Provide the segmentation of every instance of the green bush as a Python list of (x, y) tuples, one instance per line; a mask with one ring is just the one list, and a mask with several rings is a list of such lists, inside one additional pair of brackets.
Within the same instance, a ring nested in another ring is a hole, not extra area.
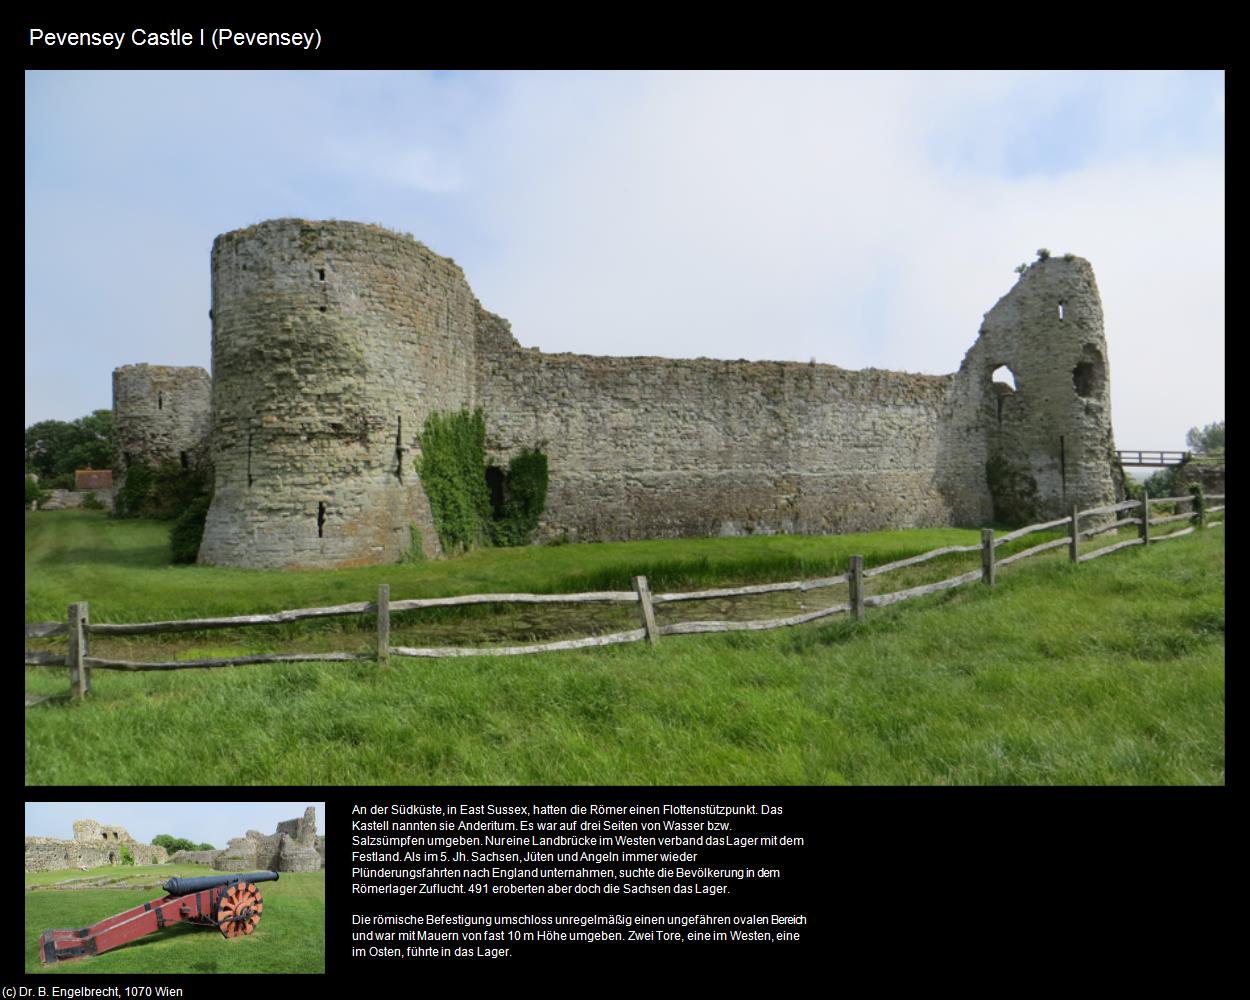
[(1178, 466), (1164, 468), (1154, 473), (1146, 479), (1142, 485), (1151, 497), (1166, 497), (1176, 495), (1176, 473)]
[(528, 545), (544, 510), (548, 486), (548, 457), (537, 448), (525, 448), (510, 461), (504, 482), (504, 501), (502, 515), (493, 522), (493, 534), (496, 544), (504, 546)]
[(45, 491), (61, 489), (66, 490), (74, 490), (76, 485), (73, 473), (65, 473), (48, 477), (41, 480), (41, 485)]
[(151, 466), (141, 462), (133, 462), (126, 470), (124, 483), (114, 496), (114, 515), (119, 518), (140, 517), (150, 502), (155, 479), (155, 473)]
[[(481, 409), (443, 415), (434, 413), (427, 417), (420, 439), (422, 453), (417, 466), (431, 509), (443, 551), (448, 554), (485, 545), (511, 546), (528, 544), (543, 512), (548, 485), (547, 456), (537, 448), (525, 448), (512, 459), (503, 478), (504, 499), (500, 511), (494, 512), (486, 478), (484, 417)], [(419, 549), (419, 534), (413, 538), (413, 548)]]
[(134, 462), (126, 470), (124, 486), (115, 495), (114, 512), (117, 517), (147, 517), (163, 520), (174, 520), (183, 515), (197, 499), (211, 492), (212, 478), (208, 468), (183, 468), (179, 462), (170, 460), (154, 468), (146, 463)]
[(95, 492), (88, 492), (84, 498), (81, 507), (88, 510), (101, 510), (105, 509), (105, 504), (100, 500)]
[(175, 521), (170, 531), (170, 545), (173, 561), (177, 563), (194, 563), (197, 559), (207, 514), (211, 501), (211, 495), (200, 495), (191, 501), (185, 510)]
[(120, 846), (120, 863), (123, 865), (128, 865), (132, 866), (135, 864), (135, 860), (127, 845), (123, 842)]
[(176, 838), (169, 834), (159, 834), (152, 839), (152, 845), (163, 847), (171, 855), (180, 850), (196, 851), (201, 850), (215, 850), (214, 846), (208, 843), (202, 843), (198, 844), (186, 838)]
[(44, 492), (34, 480), (27, 475), (25, 478), (25, 507), (29, 509), (31, 504), (39, 501), (44, 497)]

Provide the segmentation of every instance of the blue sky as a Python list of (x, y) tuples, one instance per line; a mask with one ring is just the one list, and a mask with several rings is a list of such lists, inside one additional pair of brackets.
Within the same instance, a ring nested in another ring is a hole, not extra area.
[(1224, 74), (1220, 72), (1030, 72), (707, 73), (33, 72), (26, 76), (26, 420), (69, 419), (111, 404), (111, 369), (140, 362), (209, 366), (209, 253), (214, 236), (271, 217), (355, 219), (405, 231), (460, 263), (483, 306), (510, 319), (518, 341), (547, 351), (793, 360), (933, 373), (954, 372), (976, 336), (981, 317), (1015, 282), (1014, 268), (1042, 247), (1087, 257), (1093, 264), (1104, 302), (1117, 444), (1126, 448), (1181, 448), (1186, 428), (1224, 418)]
[(73, 839), (73, 821), (92, 818), (102, 824), (123, 827), (140, 843), (151, 843), (153, 837), (165, 833), (223, 849), (231, 838), (242, 837), (249, 828), (267, 835), (273, 833), (280, 821), (301, 817), (308, 805), (317, 808), (317, 833), (325, 834), (325, 807), (323, 802), (239, 802), (113, 802), (25, 803), (25, 835)]

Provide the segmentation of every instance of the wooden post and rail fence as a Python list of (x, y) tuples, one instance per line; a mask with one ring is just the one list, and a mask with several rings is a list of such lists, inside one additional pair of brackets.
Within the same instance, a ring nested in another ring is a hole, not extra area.
[[(77, 701), (90, 693), (92, 669), (147, 671), (224, 667), (264, 663), (375, 660), (384, 669), (392, 657), (441, 658), (467, 656), (503, 656), (593, 647), (645, 640), (654, 646), (662, 636), (738, 631), (758, 631), (793, 626), (848, 612), (858, 622), (867, 611), (979, 581), (994, 586), (998, 569), (1061, 546), (1068, 548), (1070, 562), (1082, 563), (1130, 546), (1149, 544), (1190, 534), (1197, 526), (1217, 527), (1222, 521), (1206, 523), (1205, 516), (1225, 510), (1224, 505), (1206, 506), (1206, 501), (1225, 501), (1225, 495), (1212, 495), (1197, 503), (1196, 511), (1151, 518), (1151, 504), (1195, 502), (1195, 497), (1144, 498), (1080, 511), (1052, 521), (1029, 525), (996, 537), (993, 529), (983, 529), (980, 544), (948, 546), (865, 570), (863, 556), (851, 555), (847, 572), (833, 577), (678, 593), (651, 594), (646, 576), (634, 576), (631, 591), (606, 591), (570, 594), (472, 594), (451, 597), (391, 600), (389, 584), (380, 584), (376, 601), (239, 616), (140, 623), (90, 623), (88, 602), (70, 604), (66, 621), (26, 623), (25, 638), (67, 637), (67, 652), (25, 651), (25, 665), (69, 670), (70, 696)], [(629, 603), (638, 606), (639, 627), (630, 631), (520, 646), (416, 648), (390, 645), (390, 618), (393, 613), (426, 608), (505, 603), (518, 604), (579, 603)], [(91, 656), (90, 637), (171, 633), (284, 623), (323, 617), (374, 614), (377, 622), (377, 653), (346, 652), (269, 654), (229, 658), (140, 662)], [(844, 584), (848, 586), (848, 602), (786, 617), (753, 621), (696, 621), (657, 625), (655, 606), (675, 602), (824, 589)], [(949, 554), (981, 552), (981, 567), (941, 581), (866, 597), (865, 580)], [(1049, 540), (998, 559), (997, 548), (1026, 535), (1067, 526), (1067, 537)], [(1081, 554), (1079, 541), (1135, 524), (1138, 536)], [(1134, 509), (1139, 513), (1081, 531), (1081, 518), (1116, 516)], [(1178, 532), (1151, 536), (1150, 527), (1190, 519), (1194, 524)], [(47, 699), (29, 695), (27, 705)]]

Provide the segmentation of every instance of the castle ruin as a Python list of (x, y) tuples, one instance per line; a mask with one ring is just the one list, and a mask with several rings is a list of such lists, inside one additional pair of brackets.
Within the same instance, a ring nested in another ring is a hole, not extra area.
[[(438, 534), (416, 468), (423, 422), (430, 413), (482, 408), (488, 460), (501, 467), (525, 447), (540, 447), (548, 456), (550, 483), (538, 537), (586, 541), (789, 532), (828, 533), (1044, 519), (1115, 500), (1120, 489), (1111, 426), (1109, 377), (1100, 298), (1090, 264), (1077, 257), (1038, 259), (988, 314), (957, 372), (938, 377), (812, 364), (547, 354), (518, 345), (507, 321), (482, 309), (459, 266), (409, 237), (362, 223), (281, 219), (218, 236), (212, 249), (212, 403), (203, 369), (122, 368), (115, 377), (115, 424), (140, 455), (136, 425), (169, 420), (163, 405), (172, 392), (197, 415), (178, 426), (209, 429), (185, 447), (175, 433), (143, 432), (166, 451), (209, 452), (215, 471), (215, 490), (200, 551), (199, 562), (229, 566), (331, 568), (397, 560), (410, 545), (410, 526), (417, 527), (427, 557), (439, 554)], [(158, 387), (155, 372), (170, 373), (169, 390)], [(993, 378), (1006, 367), (1015, 385)]]
[(25, 837), (25, 871), (29, 872), (81, 868), (89, 868), (122, 864), (124, 852), (129, 853), (135, 864), (164, 864), (167, 860), (167, 852), (163, 847), (138, 843), (123, 827), (105, 825), (89, 818), (73, 822), (74, 840), (65, 840), (48, 837)]
[(283, 872), (304, 872), (321, 870), (325, 865), (325, 837), (316, 835), (316, 808), (309, 805), (302, 817), (280, 822), (274, 834), (266, 835), (254, 830), (247, 830), (243, 837), (232, 838), (225, 849), (204, 851), (177, 851), (170, 860), (177, 863), (188, 862), (206, 864), (221, 871), (244, 871), (269, 870)]

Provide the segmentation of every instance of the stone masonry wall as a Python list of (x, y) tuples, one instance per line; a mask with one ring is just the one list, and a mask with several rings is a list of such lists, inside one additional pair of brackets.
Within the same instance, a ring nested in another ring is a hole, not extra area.
[(108, 511), (113, 509), (114, 491), (110, 489), (75, 491), (56, 489), (48, 491), (45, 497), (38, 505), (38, 509), (46, 511), (54, 511), (81, 508), (89, 496), (94, 496)]
[(123, 827), (103, 825), (93, 820), (80, 820), (74, 822), (74, 840), (43, 837), (25, 837), (25, 871), (38, 871), (96, 867), (122, 864), (123, 845), (137, 864), (164, 864), (168, 854), (163, 847), (138, 843)]
[(474, 402), (474, 331), (478, 306), (459, 267), (409, 238), (370, 225), (284, 219), (218, 237), (213, 248), (213, 384), (215, 492), (200, 553), (200, 562), (243, 566), (334, 567), (396, 560), (410, 545), (409, 525), (417, 526), (427, 555), (438, 554), (437, 534), (414, 465), (422, 423), (429, 412), (455, 410)]
[(976, 519), (975, 490), (951, 488), (961, 478), (975, 478), (943, 436), (953, 376), (909, 375), (877, 370), (853, 371), (818, 364), (551, 355), (521, 349), (496, 317), (485, 317), (480, 334), (478, 401), (487, 416), (488, 448), (500, 466), (523, 446), (539, 446), (548, 454), (550, 485), (541, 534), (583, 540), (791, 532), (830, 533), (937, 525)]
[(274, 834), (266, 835), (250, 829), (241, 837), (231, 839), (226, 848), (216, 851), (176, 851), (172, 861), (209, 864), (217, 870), (230, 871), (272, 870), (277, 871), (317, 871), (325, 866), (324, 837), (317, 836), (315, 808), (310, 806), (300, 818), (280, 822)]
[(118, 368), (113, 373), (113, 468), (115, 484), (119, 489), (124, 482), (126, 467), (133, 462), (143, 462), (154, 466), (166, 461), (174, 461), (190, 467), (197, 467), (207, 458), (210, 448), (211, 424), (211, 378), (204, 369), (196, 367), (175, 367), (140, 364)]
[[(1212, 463), (1198, 462), (1182, 465), (1176, 471), (1175, 486), (1177, 495), (1187, 495), (1189, 486), (1194, 483), (1200, 484), (1204, 494), (1224, 495), (1226, 491), (1225, 463)], [(1224, 501), (1216, 501), (1217, 505)]]

